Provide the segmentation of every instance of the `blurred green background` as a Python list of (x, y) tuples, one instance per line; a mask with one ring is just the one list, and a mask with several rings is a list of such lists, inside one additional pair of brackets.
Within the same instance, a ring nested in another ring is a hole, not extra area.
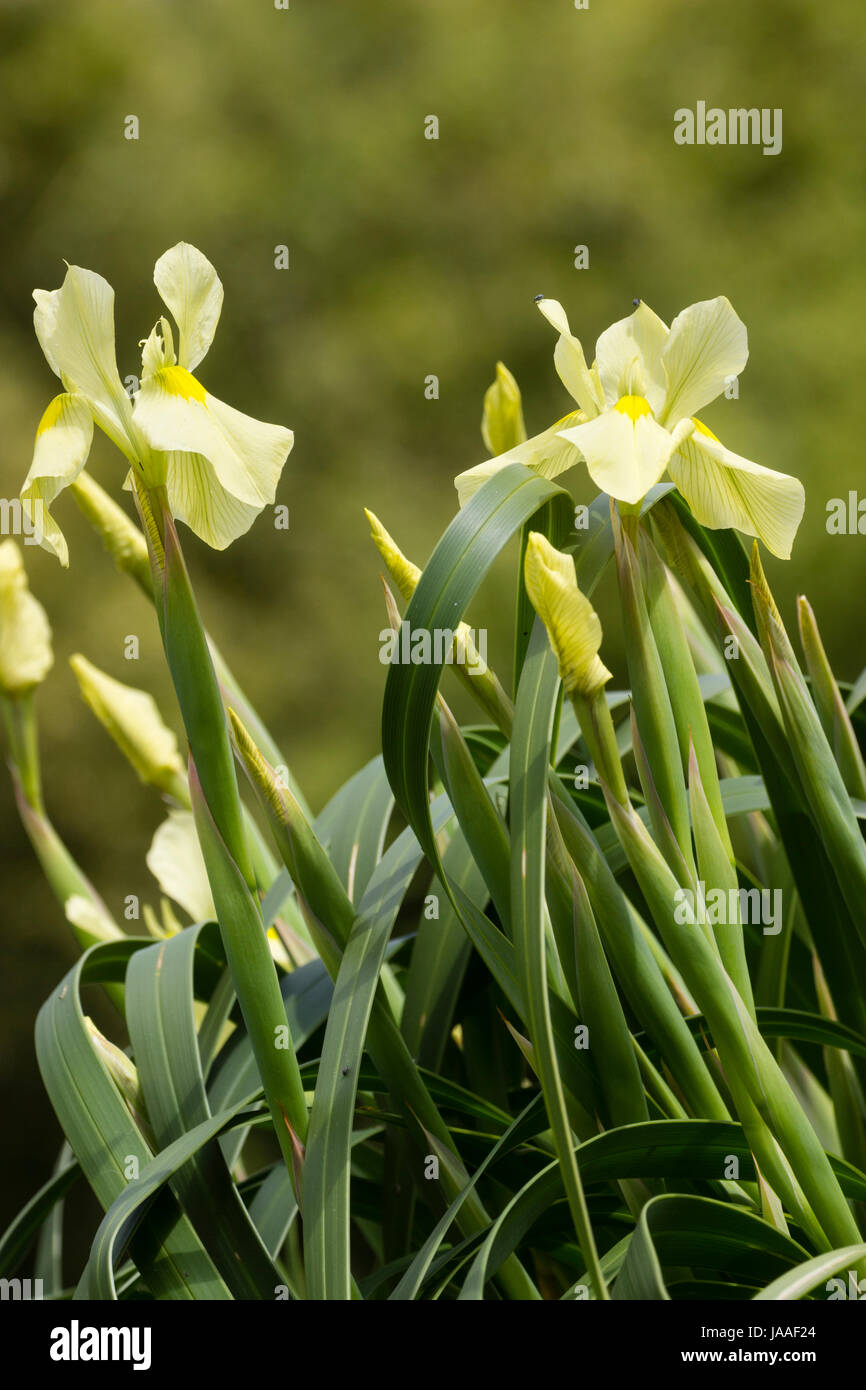
[[(205, 618), (273, 731), (315, 807), (376, 751), (384, 669), (376, 659), (384, 608), (362, 506), (372, 507), (420, 564), (455, 511), (454, 474), (484, 458), (478, 427), (483, 394), (499, 357), (518, 375), (531, 434), (569, 408), (552, 366), (553, 335), (531, 304), (538, 291), (561, 299), (586, 347), (640, 295), (667, 320), (690, 301), (726, 293), (749, 327), (751, 354), (738, 401), (718, 401), (705, 418), (736, 452), (804, 478), (808, 507), (792, 562), (768, 566), (787, 613), (797, 590), (810, 593), (840, 675), (852, 679), (866, 660), (860, 603), (866, 554), (860, 538), (825, 535), (826, 500), (861, 484), (860, 408), (866, 363), (862, 133), (866, 116), (862, 6), (854, 0), (730, 0), (725, 6), (693, 0), (593, 0), (581, 11), (568, 0), (364, 0), (293, 0), (286, 12), (267, 0), (66, 0), (62, 6), (5, 1), (0, 22), (0, 495), (15, 497), (29, 464), (35, 424), (57, 386), (32, 335), (32, 287), (56, 288), (66, 260), (98, 270), (115, 286), (120, 374), (138, 371), (138, 348), (162, 308), (150, 279), (155, 258), (181, 238), (197, 244), (216, 265), (226, 289), (222, 323), (201, 375), (208, 389), (250, 414), (291, 425), (297, 438), (277, 499), (290, 507), (290, 532), (276, 532), (267, 516), (224, 555), (189, 540), (188, 554)], [(39, 697), (47, 804), (60, 833), (118, 915), (127, 893), (156, 900), (143, 855), (162, 814), (157, 796), (140, 787), (81, 703), (66, 658), (77, 650), (118, 678), (151, 689), (176, 725), (152, 612), (112, 567), (67, 497), (55, 509), (70, 541), (70, 571), (31, 547), (25, 553), (32, 584), (53, 621), (57, 666)], [(40, 1087), (31, 1040), (36, 1009), (76, 955), (69, 931), (32, 861), (7, 785), (0, 785), (2, 1113), (16, 1116), (0, 1152), (4, 1218), (47, 1177), (60, 1135)], [(697, 103), (784, 109), (784, 147), (777, 158), (753, 148), (675, 146), (672, 113)], [(469, 618), (490, 630), (491, 658), (507, 662), (510, 567), (503, 563)], [(103, 438), (94, 448), (92, 473), (120, 497), (122, 465)], [(623, 660), (612, 620), (603, 655), (621, 681)], [(139, 635), (141, 660), (123, 661), (123, 638)], [(568, 476), (579, 501), (592, 496), (585, 474)], [(590, 269), (573, 268), (574, 245), (589, 246)], [(274, 247), (288, 245), (290, 269), (274, 269)], [(426, 116), (439, 117), (439, 141), (424, 139)], [(140, 139), (124, 139), (126, 116), (139, 117)], [(427, 375), (439, 377), (439, 400), (424, 399)]]

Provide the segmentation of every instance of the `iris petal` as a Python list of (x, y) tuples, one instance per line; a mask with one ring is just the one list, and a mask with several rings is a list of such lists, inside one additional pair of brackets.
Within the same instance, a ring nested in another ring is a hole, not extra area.
[(171, 509), (208, 544), (220, 550), (246, 531), (264, 506), (273, 502), (282, 467), (294, 441), (290, 429), (252, 419), (210, 395), (190, 373), (181, 367), (165, 367), (144, 380), (136, 401), (134, 423), (161, 462)]
[(86, 396), (95, 420), (123, 453), (132, 458), (135, 452), (129, 435), (130, 404), (118, 372), (115, 358), (114, 293), (108, 282), (94, 272), (75, 266), (69, 266), (61, 288), (53, 291), (35, 290), (34, 322), (36, 334), (49, 365), (62, 380), (67, 390)]
[(561, 437), (562, 426), (584, 419), (582, 412), (574, 412), (559, 421), (548, 429), (516, 446), (507, 452), (463, 472), (454, 479), (460, 506), (464, 506), (471, 496), (494, 474), (510, 464), (521, 463), (530, 468), (544, 478), (553, 479), (579, 462), (581, 458), (572, 445)]
[(662, 359), (662, 352), (669, 334), (668, 326), (642, 302), (633, 314), (614, 324), (602, 333), (596, 344), (597, 367), (607, 403), (612, 405), (624, 395), (637, 394), (645, 396), (654, 412), (660, 412), (665, 397), (666, 380)]
[(66, 541), (49, 508), (58, 495), (75, 480), (86, 464), (92, 443), (93, 421), (88, 402), (80, 394), (62, 393), (51, 402), (38, 426), (32, 462), (21, 491), (22, 507), (38, 541), (46, 549), (54, 553), (64, 566), (68, 566), (68, 549)]
[(728, 381), (739, 375), (748, 360), (747, 330), (726, 298), (720, 297), (691, 305), (675, 317), (662, 355), (667, 381), (666, 399), (660, 419), (668, 425), (675, 425), (681, 418), (693, 416), (722, 393)]
[(574, 445), (584, 459), (591, 477), (600, 489), (620, 501), (636, 505), (662, 476), (677, 445), (677, 438), (655, 422), (646, 400), (642, 411), (633, 403), (640, 398), (626, 397), (624, 409), (614, 408), (592, 420), (562, 432), (564, 438)]
[(543, 298), (538, 301), (538, 309), (560, 335), (554, 353), (554, 365), (563, 384), (588, 418), (596, 415), (603, 405), (603, 398), (599, 382), (587, 366), (581, 342), (571, 333), (565, 310), (557, 300)]
[(790, 558), (793, 542), (804, 512), (805, 492), (802, 483), (794, 477), (768, 469), (731, 452), (699, 422), (695, 421), (695, 432), (670, 461), (669, 473), (699, 522), (712, 529), (731, 528), (762, 540), (773, 554), (781, 558)]
[(591, 698), (612, 676), (598, 656), (602, 638), (601, 623), (590, 601), (578, 588), (573, 557), (556, 549), (541, 533), (531, 532), (527, 545), (524, 568), (527, 593), (536, 611), (546, 626), (553, 651), (556, 655), (565, 690), (569, 694), (577, 692)]
[(154, 281), (161, 297), (175, 319), (179, 330), (178, 363), (191, 371), (203, 360), (213, 340), (223, 304), (223, 286), (213, 266), (198, 248), (181, 241), (161, 256), (154, 267)]

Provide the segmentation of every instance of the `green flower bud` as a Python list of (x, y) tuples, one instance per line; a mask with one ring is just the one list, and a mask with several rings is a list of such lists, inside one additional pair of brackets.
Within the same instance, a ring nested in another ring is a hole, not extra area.
[(526, 440), (526, 431), (522, 411), (521, 394), (515, 378), (502, 362), (498, 362), (496, 368), (496, 378), (485, 394), (481, 430), (484, 443), (492, 455), (497, 456), (508, 451)]

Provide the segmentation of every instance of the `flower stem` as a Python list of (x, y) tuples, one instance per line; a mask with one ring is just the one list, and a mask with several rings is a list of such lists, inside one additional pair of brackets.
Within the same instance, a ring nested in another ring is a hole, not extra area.
[(299, 1187), (299, 1148), (306, 1138), (308, 1119), (303, 1086), (256, 892), (256, 883), (244, 830), (243, 815), (223, 704), (214, 666), (173, 521), (163, 493), (158, 490), (140, 498), (152, 560), (157, 608), (165, 651), (191, 750), (190, 786), (195, 816), (227, 960), (282, 1152), (296, 1192)]
[(11, 759), (16, 769), (23, 793), (30, 806), (39, 814), (44, 813), (37, 727), (32, 692), (15, 698), (0, 697), (0, 707), (9, 744)]

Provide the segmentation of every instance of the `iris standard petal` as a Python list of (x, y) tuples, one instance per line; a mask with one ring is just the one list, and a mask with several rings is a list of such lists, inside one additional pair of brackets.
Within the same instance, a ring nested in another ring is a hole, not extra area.
[(129, 435), (130, 403), (118, 373), (115, 354), (114, 290), (102, 276), (77, 266), (69, 266), (62, 287), (53, 291), (35, 290), (34, 326), (46, 359), (68, 391), (85, 395), (97, 422), (122, 452), (132, 459), (135, 451)]
[(642, 301), (634, 313), (614, 324), (602, 333), (596, 344), (596, 363), (606, 402), (611, 406), (624, 396), (635, 395), (645, 397), (656, 414), (661, 410), (665, 398), (666, 380), (662, 359), (662, 352), (669, 334), (668, 326)]
[(594, 417), (604, 405), (600, 384), (587, 365), (581, 343), (571, 332), (565, 311), (559, 301), (543, 298), (537, 301), (539, 310), (560, 335), (554, 353), (554, 365), (562, 383), (587, 417)]
[(212, 342), (219, 319), (223, 301), (223, 287), (215, 269), (202, 252), (190, 244), (181, 241), (161, 256), (154, 267), (154, 281), (161, 297), (173, 315), (179, 331), (178, 364), (192, 372), (205, 356)]
[(685, 417), (693, 416), (722, 393), (728, 381), (739, 375), (748, 360), (747, 330), (726, 297), (720, 297), (691, 305), (675, 317), (662, 354), (667, 383), (665, 403), (659, 418), (662, 423), (672, 426)]
[(669, 473), (699, 523), (712, 529), (731, 527), (747, 535), (758, 537), (775, 556), (788, 559), (804, 512), (805, 490), (799, 479), (766, 468), (731, 452), (700, 421), (693, 421), (695, 431), (669, 462)]

